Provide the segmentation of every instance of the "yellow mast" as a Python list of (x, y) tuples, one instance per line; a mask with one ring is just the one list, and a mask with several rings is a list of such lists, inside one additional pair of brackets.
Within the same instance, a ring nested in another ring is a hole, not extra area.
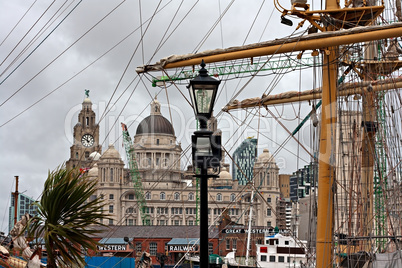
[[(329, 48), (323, 57), (322, 82), (322, 111), (320, 135), (319, 154), (318, 160), (319, 164), (318, 169), (318, 184), (317, 217), (316, 252), (316, 267), (332, 267), (333, 257), (333, 231), (334, 227), (333, 220), (333, 209), (335, 169), (335, 148), (337, 112), (337, 82), (338, 62), (339, 46), (334, 46)], [(334, 9), (338, 9), (339, 6), (336, 0), (327, 0), (326, 5), (326, 10)], [(332, 25), (325, 30), (330, 31), (334, 30)]]

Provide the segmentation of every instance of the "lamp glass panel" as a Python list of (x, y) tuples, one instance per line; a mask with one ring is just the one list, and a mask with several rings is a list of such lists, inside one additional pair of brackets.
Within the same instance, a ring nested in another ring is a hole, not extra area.
[(210, 137), (199, 137), (197, 138), (196, 147), (196, 152), (197, 156), (212, 156), (212, 153), (211, 142), (209, 138)]
[(197, 114), (209, 114), (211, 111), (211, 105), (213, 101), (212, 98), (214, 94), (215, 86), (203, 85), (194, 85), (194, 98), (197, 111), (196, 110)]

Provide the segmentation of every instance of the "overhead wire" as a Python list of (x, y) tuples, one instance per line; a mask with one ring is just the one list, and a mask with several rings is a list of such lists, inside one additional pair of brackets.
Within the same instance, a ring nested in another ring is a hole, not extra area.
[[(79, 71), (56, 88), (31, 105), (20, 112), (14, 116), (4, 123), (0, 125), (0, 128), (12, 121), (33, 107), (47, 97), (76, 77), (96, 62), (98, 61), (118, 46), (125, 41), (139, 29), (139, 27), (135, 29), (114, 45), (100, 56), (93, 61), (88, 65)], [(22, 89), (24, 87), (41, 73), (44, 69), (48, 67), (52, 63), (50, 63), (20, 88), (18, 91)], [(164, 9), (171, 1), (170, 1), (161, 8), (158, 12), (158, 13)], [(150, 20), (152, 18), (148, 18), (146, 22)], [(54, 59), (53, 62), (55, 61)]]
[[(23, 49), (21, 49), (20, 53), (16, 56), (14, 58), (5, 69), (1, 72), (0, 77), (4, 75), (13, 65), (15, 63), (20, 59), (25, 52), (33, 45), (35, 41), (39, 39), (39, 38), (51, 25), (51, 21), (63, 7), (68, 1), (69, 0), (65, 0), (65, 1), (46, 23), (42, 27), (28, 43)], [(28, 56), (23, 59), (21, 63), (17, 65), (17, 67), (13, 69), (13, 71), (7, 75), (7, 76), (4, 80), (0, 82), (0, 86), (9, 76), (11, 76), (13, 72), (29, 58), (42, 44), (54, 31), (74, 10), (81, 2), (80, 2), (72, 9), (62, 21), (58, 23), (56, 27), (41, 41), (28, 55)], [(65, 10), (60, 13), (56, 18), (54, 21), (63, 14), (66, 9), (72, 5), (72, 1), (65, 9)]]
[(18, 42), (5, 58), (3, 60), (0, 64), (1, 67), (3, 64), (14, 51), (24, 39), (29, 33), (36, 25), (45, 14), (55, 2), (55, 0), (53, 0), (53, 1), (41, 15), (36, 21), (25, 34)]
[(93, 29), (97, 26), (105, 19), (111, 14), (119, 7), (123, 4), (125, 0), (121, 2), (94, 25), (69, 46), (64, 50), (57, 56), (46, 65), (37, 73), (32, 77), (17, 90), (10, 96), (0, 104), (0, 108), (2, 106), (14, 96), (33, 80), (47, 68), (52, 64), (59, 58), (67, 51), (77, 43)]
[(36, 0), (35, 0), (22, 16), (10, 31), (5, 37), (3, 40), (0, 44), (1, 47), (4, 43), (13, 32), (15, 29), (20, 23), (32, 8), (35, 4), (38, 1)]

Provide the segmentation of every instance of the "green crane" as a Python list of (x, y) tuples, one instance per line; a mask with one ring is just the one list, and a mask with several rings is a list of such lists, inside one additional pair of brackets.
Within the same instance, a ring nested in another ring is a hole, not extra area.
[[(251, 63), (237, 64), (233, 65), (217, 66), (211, 66), (209, 69), (209, 73), (214, 76), (231, 75), (236, 75), (244, 73), (253, 73), (265, 71), (279, 70), (284, 69), (294, 69), (300, 67), (312, 67), (316, 64), (320, 64), (316, 58), (314, 63), (314, 57), (303, 58), (297, 59), (291, 57), (287, 57), (289, 58), (278, 60), (264, 60), (260, 59), (259, 61), (255, 60)], [(156, 87), (160, 81), (161, 82), (178, 81), (191, 79), (197, 76), (199, 74), (190, 68), (186, 70), (182, 70), (175, 74), (168, 76), (163, 76), (156, 78), (152, 79), (152, 86)]]
[(143, 191), (141, 178), (138, 169), (137, 162), (133, 153), (132, 152), (131, 144), (132, 144), (127, 127), (124, 123), (121, 123), (123, 135), (123, 143), (125, 148), (128, 164), (130, 177), (133, 183), (136, 198), (140, 212), (142, 223), (142, 225), (150, 225), (150, 218), (149, 216), (145, 198)]

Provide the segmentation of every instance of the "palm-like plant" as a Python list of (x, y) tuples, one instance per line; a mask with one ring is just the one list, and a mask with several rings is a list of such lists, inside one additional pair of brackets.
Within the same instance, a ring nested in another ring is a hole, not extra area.
[(92, 198), (96, 191), (96, 180), (91, 180), (76, 170), (66, 170), (64, 165), (51, 172), (49, 172), (40, 201), (35, 204), (38, 206), (38, 214), (32, 218), (28, 227), (28, 235), (33, 238), (44, 240), (48, 256), (48, 263), (47, 267), (56, 267), (56, 264), (70, 266), (77, 263), (80, 266), (84, 264), (84, 259), (82, 256), (82, 250), (96, 250), (97, 243), (93, 238), (94, 234), (99, 233), (99, 228), (93, 228), (100, 225), (104, 226), (101, 222), (109, 216), (103, 212), (103, 201), (100, 197)]

